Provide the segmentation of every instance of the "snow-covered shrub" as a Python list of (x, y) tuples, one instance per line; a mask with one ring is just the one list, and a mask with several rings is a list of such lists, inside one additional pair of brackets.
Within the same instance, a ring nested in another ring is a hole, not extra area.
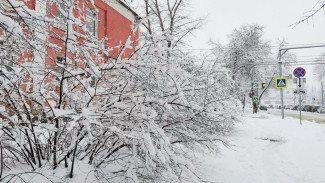
[[(93, 168), (89, 170), (99, 182), (127, 182), (200, 182), (195, 169), (184, 151), (184, 147), (195, 149), (204, 147), (211, 148), (215, 147), (214, 141), (222, 140), (220, 135), (230, 130), (232, 125), (236, 120), (236, 101), (230, 92), (232, 81), (226, 69), (221, 72), (200, 69), (186, 54), (170, 49), (163, 37), (154, 34), (149, 37), (145, 35), (138, 40), (141, 44), (135, 52), (128, 58), (123, 57), (124, 51), (132, 45), (131, 37), (138, 29), (138, 25), (134, 25), (128, 39), (120, 45), (120, 53), (115, 57), (111, 57), (110, 50), (106, 49), (105, 41), (89, 36), (89, 42), (80, 42), (77, 38), (78, 34), (73, 31), (74, 27), (84, 28), (78, 17), (74, 16), (75, 5), (72, 0), (65, 2), (69, 9), (67, 14), (66, 31), (59, 33), (51, 25), (60, 21), (35, 11), (30, 10), (20, 1), (10, 0), (9, 3), (14, 11), (5, 11), (4, 6), (0, 6), (0, 24), (5, 42), (1, 47), (0, 88), (0, 107), (1, 175), (0, 180), (10, 180), (10, 167), (25, 165), (24, 169), (34, 170), (46, 177), (52, 177), (44, 169), (49, 166), (55, 170), (68, 167), (69, 177), (73, 179), (76, 162), (86, 162)], [(47, 40), (55, 37), (59, 42), (55, 45)], [(56, 61), (55, 54), (61, 54), (60, 60)], [(16, 56), (9, 58), (7, 53)], [(44, 1), (43, 3), (53, 3), (53, 1)]]

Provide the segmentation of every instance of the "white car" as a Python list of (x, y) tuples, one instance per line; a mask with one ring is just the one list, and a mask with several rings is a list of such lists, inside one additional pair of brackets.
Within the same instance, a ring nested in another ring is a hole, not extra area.
[(325, 106), (321, 106), (317, 111), (319, 113), (325, 113)]
[(291, 109), (292, 107), (292, 105), (287, 105), (283, 108), (286, 109)]

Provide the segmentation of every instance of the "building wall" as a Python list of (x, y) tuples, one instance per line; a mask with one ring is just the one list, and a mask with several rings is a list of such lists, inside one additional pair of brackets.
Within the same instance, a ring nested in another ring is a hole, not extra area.
[[(136, 41), (138, 38), (138, 30), (133, 35), (131, 32), (132, 25), (135, 20), (135, 15), (131, 16), (127, 9), (120, 5), (118, 7), (119, 2), (105, 1), (106, 2), (100, 1), (95, 1), (96, 8), (98, 9), (98, 20), (102, 23), (98, 23), (98, 35), (99, 39), (106, 37), (108, 38), (107, 45), (111, 48), (124, 44), (128, 37), (131, 36), (131, 41)], [(127, 49), (124, 54), (122, 58), (128, 57), (134, 50), (136, 44), (134, 44), (132, 49)], [(116, 57), (119, 53), (120, 49), (115, 49), (111, 52), (113, 57)], [(113, 4), (115, 6), (109, 6)]]
[[(116, 47), (122, 44), (127, 40), (130, 35), (132, 41), (134, 41), (131, 48), (126, 49), (121, 59), (129, 57), (137, 45), (138, 34), (138, 30), (133, 34), (131, 33), (132, 25), (137, 21), (137, 17), (131, 10), (120, 4), (118, 0), (96, 0), (94, 2), (95, 6), (98, 11), (97, 18), (97, 36), (99, 40), (106, 37), (108, 38), (106, 43), (107, 49), (111, 48)], [(33, 10), (37, 9), (37, 11), (45, 13), (44, 10), (46, 7), (50, 9), (51, 12), (46, 12), (49, 17), (56, 14), (57, 9), (55, 3), (51, 6), (42, 4), (43, 0), (23, 0), (28, 7)], [(116, 57), (121, 49), (115, 48), (111, 53), (111, 57)], [(55, 26), (55, 33), (61, 34), (65, 32), (62, 28), (60, 31), (60, 26)], [(75, 14), (75, 16), (84, 17), (85, 15), (85, 7), (83, 14), (79, 15)], [(61, 43), (59, 41), (55, 41), (50, 39), (54, 43), (59, 45)], [(0, 3), (4, 3), (6, 4), (4, 0), (0, 0)], [(0, 27), (0, 36), (3, 30)], [(83, 38), (79, 40), (84, 41)], [(83, 18), (80, 19), (84, 22)], [(75, 1), (81, 1), (77, 0)], [(90, 3), (90, 1), (87, 2)]]
[[(105, 43), (107, 50), (114, 48), (111, 52), (109, 56), (115, 58), (119, 55), (121, 59), (128, 58), (133, 53), (137, 44), (138, 35), (139, 33), (137, 29), (133, 34), (132, 31), (132, 26), (137, 20), (136, 15), (130, 10), (115, 0), (95, 0), (94, 4), (97, 10), (97, 26), (96, 35), (98, 40), (107, 39)], [(48, 68), (55, 69), (57, 56), (62, 55), (64, 50), (59, 51), (51, 48), (43, 48), (45, 55), (39, 55), (30, 51), (19, 55), (17, 60), (19, 64), (25, 62), (30, 62), (31, 58), (45, 60), (44, 61)], [(26, 4), (29, 9), (36, 10), (40, 13), (49, 17), (57, 16), (57, 8), (55, 2), (51, 6), (45, 3), (41, 0), (21, 0)], [(52, 24), (53, 31), (49, 31), (49, 37), (36, 33), (39, 39), (43, 39), (62, 48), (64, 48), (64, 42), (65, 41), (58, 39), (58, 34), (62, 38), (66, 31), (65, 28), (59, 25)], [(31, 76), (27, 75), (21, 86), (23, 91), (26, 93), (31, 93), (33, 89), (33, 79)], [(85, 33), (81, 30), (80, 31), (75, 27), (73, 27), (75, 35), (77, 36), (77, 40), (81, 43), (91, 42), (84, 37)], [(86, 7), (81, 7), (80, 3), (76, 6), (84, 12), (79, 13), (76, 11), (73, 12), (76, 17), (80, 17), (81, 22), (84, 23), (85, 21)], [(122, 46), (129, 37), (133, 42), (131, 46), (126, 49), (121, 54)], [(49, 77), (45, 79), (44, 83), (50, 83), (55, 79), (54, 75), (49, 75)], [(58, 92), (58, 86), (53, 86), (52, 90)], [(3, 31), (0, 27), (0, 38), (3, 33)], [(4, 0), (0, 0), (0, 3), (4, 3)], [(78, 1), (82, 0), (75, 0)]]

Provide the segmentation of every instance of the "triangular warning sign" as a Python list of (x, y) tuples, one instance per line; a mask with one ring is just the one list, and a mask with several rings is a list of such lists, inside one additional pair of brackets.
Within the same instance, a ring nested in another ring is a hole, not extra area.
[(286, 85), (284, 80), (280, 79), (278, 83), (278, 87), (285, 87)]

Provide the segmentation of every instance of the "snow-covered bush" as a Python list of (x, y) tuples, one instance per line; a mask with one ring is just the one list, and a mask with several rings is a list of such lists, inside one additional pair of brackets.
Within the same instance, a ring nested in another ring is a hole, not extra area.
[[(69, 9), (67, 13), (66, 31), (61, 33), (54, 30), (52, 25), (63, 21), (56, 18), (49, 18), (46, 14), (30, 10), (21, 1), (10, 0), (6, 1), (13, 11), (7, 11), (5, 6), (0, 3), (0, 25), (4, 42), (1, 46), (0, 62), (0, 110), (1, 180), (6, 181), (23, 179), (22, 173), (29, 170), (35, 170), (33, 178), (46, 177), (50, 180), (58, 180), (45, 170), (50, 167), (56, 170), (64, 168), (68, 169), (69, 178), (74, 178), (76, 162), (82, 162), (91, 165), (87, 171), (99, 182), (177, 182), (185, 181), (190, 182), (200, 181), (195, 169), (184, 151), (183, 147), (193, 148), (215, 148), (214, 141), (222, 140), (220, 135), (230, 130), (232, 125), (236, 120), (236, 101), (230, 92), (233, 84), (226, 68), (219, 73), (212, 69), (206, 70), (200, 68), (185, 54), (171, 49), (162, 37), (154, 34), (150, 35), (149, 42), (147, 34), (138, 40), (141, 44), (129, 58), (123, 57), (124, 51), (132, 45), (131, 37), (138, 29), (138, 25), (133, 25), (129, 38), (121, 45), (119, 54), (115, 57), (111, 57), (110, 50), (106, 48), (105, 42), (89, 35), (84, 35), (89, 41), (80, 41), (73, 27), (86, 28), (73, 11), (78, 10), (72, 0), (64, 2)], [(10, 168), (23, 166), (20, 172), (15, 170), (11, 175)], [(56, 45), (47, 40), (54, 37), (58, 40)], [(61, 55), (60, 60), (56, 61), (55, 53)], [(59, 174), (60, 181), (66, 175)], [(54, 3), (49, 0), (41, 3)]]

